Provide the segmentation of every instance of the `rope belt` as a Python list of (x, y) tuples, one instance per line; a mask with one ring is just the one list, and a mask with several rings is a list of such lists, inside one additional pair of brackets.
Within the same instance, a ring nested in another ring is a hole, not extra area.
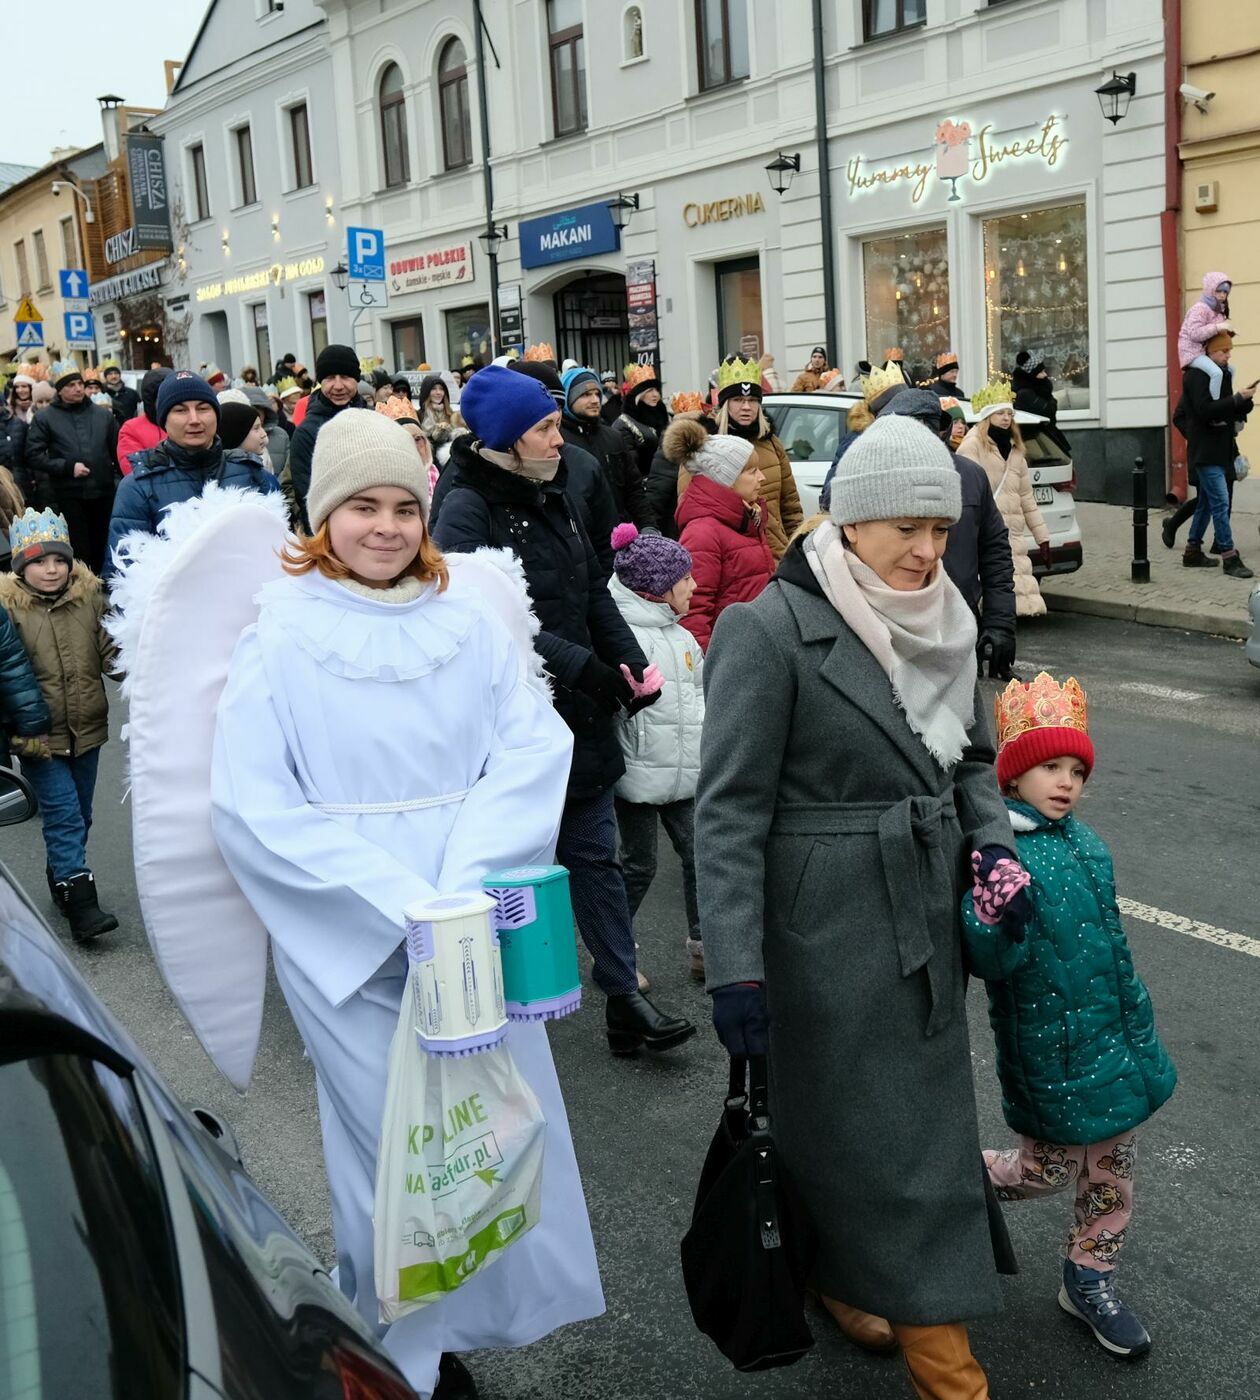
[(396, 802), (366, 803), (310, 803), (315, 810), (328, 814), (373, 815), (415, 811), (438, 807), (462, 801), (472, 789), (468, 789), (457, 792)]

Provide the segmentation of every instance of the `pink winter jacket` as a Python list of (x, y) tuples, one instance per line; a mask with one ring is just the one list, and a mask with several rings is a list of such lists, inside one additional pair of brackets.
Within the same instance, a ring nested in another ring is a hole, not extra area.
[(1215, 300), (1215, 291), (1221, 284), (1232, 280), (1226, 273), (1209, 270), (1203, 278), (1203, 296), (1190, 307), (1185, 316), (1178, 335), (1178, 355), (1180, 367), (1184, 369), (1196, 358), (1204, 354), (1205, 343), (1221, 330), (1227, 328), (1228, 322)]

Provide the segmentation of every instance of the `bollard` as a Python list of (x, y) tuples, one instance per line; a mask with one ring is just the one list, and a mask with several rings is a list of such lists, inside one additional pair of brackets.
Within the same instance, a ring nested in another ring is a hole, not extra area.
[(1150, 562), (1147, 554), (1148, 516), (1148, 487), (1142, 458), (1135, 459), (1132, 477), (1133, 519), (1133, 558), (1131, 564), (1131, 580), (1135, 583), (1146, 584), (1150, 583)]

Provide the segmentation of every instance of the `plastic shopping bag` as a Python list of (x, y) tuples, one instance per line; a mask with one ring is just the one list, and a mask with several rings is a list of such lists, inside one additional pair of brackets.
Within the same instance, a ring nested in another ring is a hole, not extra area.
[(385, 1109), (378, 1155), (374, 1215), (374, 1269), (381, 1321), (387, 1323), (444, 1298), (497, 1258), (538, 1223), (546, 1123), (536, 1096), (518, 1070), (507, 1046), (460, 1057), (430, 1055), (416, 1042), (413, 997), (407, 993), (391, 1047)]

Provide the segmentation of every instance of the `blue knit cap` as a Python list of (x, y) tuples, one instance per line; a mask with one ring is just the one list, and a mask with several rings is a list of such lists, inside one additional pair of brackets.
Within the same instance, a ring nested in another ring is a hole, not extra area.
[(169, 411), (177, 404), (190, 401), (202, 401), (212, 406), (218, 420), (220, 405), (215, 392), (205, 379), (189, 370), (179, 370), (167, 375), (162, 382), (157, 394), (156, 407), (156, 421), (159, 428), (164, 428)]
[(562, 374), (562, 383), (565, 394), (565, 399), (563, 411), (565, 417), (575, 419), (576, 415), (572, 411), (572, 406), (576, 399), (593, 388), (598, 391), (602, 388), (598, 377), (592, 369), (585, 367), (574, 367)]
[(551, 395), (539, 381), (526, 374), (514, 373), (501, 366), (490, 365), (477, 372), (461, 392), (459, 411), (476, 439), (491, 450), (508, 451), (525, 432), (556, 412), (557, 406)]

